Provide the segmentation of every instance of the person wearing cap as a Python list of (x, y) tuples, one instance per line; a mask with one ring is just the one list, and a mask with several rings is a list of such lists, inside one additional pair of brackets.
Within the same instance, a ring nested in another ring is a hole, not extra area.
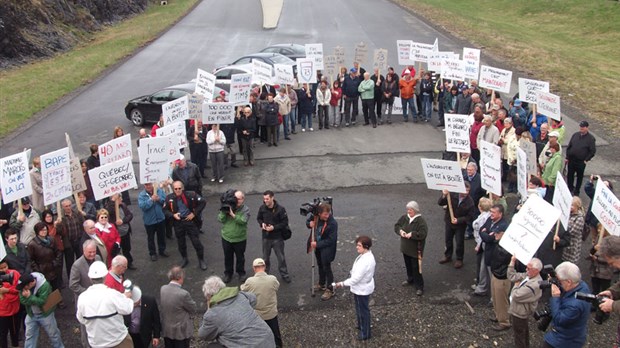
[(421, 258), (422, 258), (425, 245), (425, 240), (427, 236), (428, 230), (427, 224), (425, 220), (421, 215), (419, 206), (416, 201), (411, 201), (406, 204), (406, 214), (401, 216), (394, 226), (394, 231), (400, 238), (400, 250), (403, 255), (406, 268), (407, 279), (401, 285), (406, 286), (411, 285), (415, 286), (417, 296), (422, 296), (424, 289), (424, 282), (422, 274), (419, 267)]
[(559, 150), (561, 145), (557, 144), (551, 144), (549, 147), (550, 156), (542, 171), (542, 176), (541, 178), (545, 184), (547, 189), (546, 194), (544, 198), (547, 202), (551, 203), (553, 202), (553, 198), (556, 180), (559, 171), (561, 172), (563, 164), (561, 152)]
[(454, 109), (456, 114), (469, 115), (469, 112), (472, 107), (472, 100), (469, 88), (465, 88), (461, 90), (459, 89), (460, 93), (457, 96), (455, 105), (455, 109)]
[(256, 300), (255, 311), (267, 324), (270, 328), (273, 334), (276, 347), (282, 347), (282, 340), (278, 320), (277, 297), (277, 292), (280, 285), (275, 276), (267, 274), (265, 260), (258, 258), (253, 261), (254, 276), (248, 278), (240, 287), (241, 291), (249, 292), (256, 295)]
[(238, 347), (271, 348), (275, 346), (273, 333), (265, 322), (254, 309), (257, 303), (257, 296), (250, 292), (241, 291), (236, 287), (228, 287), (218, 276), (211, 276), (205, 280), (202, 288), (207, 304), (207, 308), (198, 331), (198, 337), (210, 341), (217, 341), (216, 347)]
[(361, 79), (357, 73), (358, 72), (356, 68), (350, 68), (349, 75), (345, 76), (344, 81), (342, 85), (342, 90), (344, 102), (345, 125), (347, 128), (350, 124), (355, 125), (357, 116), (359, 112), (358, 105), (358, 99), (360, 95), (358, 89), (361, 82)]
[(559, 120), (551, 119), (549, 125), (550, 127), (550, 131), (557, 131), (559, 136), (558, 137), (558, 141), (561, 145), (564, 142), (565, 134), (566, 129), (562, 120)]
[(508, 117), (511, 117), (513, 121), (513, 125), (515, 128), (520, 127), (525, 127), (527, 119), (527, 112), (523, 107), (521, 99), (514, 99), (513, 105), (510, 109), (508, 113)]
[(278, 269), (283, 280), (287, 283), (291, 282), (286, 263), (284, 250), (285, 242), (282, 236), (282, 232), (289, 228), (288, 216), (285, 208), (279, 204), (274, 198), (274, 191), (267, 190), (263, 194), (263, 200), (264, 204), (260, 206), (257, 216), (257, 220), (262, 232), (262, 237), (263, 257), (266, 263), (266, 272), (269, 272), (270, 266), (270, 261), (271, 249), (275, 252), (278, 264)]
[(187, 160), (184, 156), (185, 155), (181, 155), (175, 167), (172, 172), (172, 176), (171, 177), (173, 181), (181, 181), (186, 189), (189, 191), (193, 191), (199, 195), (202, 195), (202, 191), (201, 176), (200, 171), (197, 165)]
[(142, 293), (141, 289), (137, 286), (133, 286), (131, 293), (131, 298), (134, 303), (134, 308), (131, 314), (124, 316), (124, 323), (127, 327), (135, 348), (147, 348), (151, 345), (156, 348), (160, 342), (161, 327), (160, 314), (155, 298)]
[(363, 76), (364, 80), (359, 84), (358, 89), (360, 93), (362, 101), (362, 107), (364, 118), (364, 126), (369, 125), (372, 121), (373, 128), (376, 128), (376, 122), (377, 124), (376, 116), (374, 108), (374, 88), (375, 84), (370, 78), (370, 74), (366, 72)]
[(128, 332), (123, 320), (123, 316), (131, 314), (134, 307), (134, 301), (131, 299), (132, 295), (132, 291), (125, 291), (124, 294), (108, 287), (104, 283), (104, 279), (108, 273), (106, 266), (102, 261), (94, 261), (89, 268), (88, 276), (91, 280), (93, 284), (78, 297), (76, 317), (80, 323), (84, 325), (86, 329), (90, 346), (94, 348), (107, 347), (128, 348), (133, 347), (132, 339)]
[(56, 304), (44, 312), (43, 307), (46, 303), (52, 291), (52, 287), (46, 280), (44, 275), (38, 272), (27, 273), (22, 275), (16, 287), (19, 292), (20, 303), (24, 305), (27, 314), (25, 320), (25, 338), (24, 347), (37, 347), (40, 329), (45, 330), (53, 348), (65, 348), (58, 327), (55, 317)]
[(22, 210), (16, 209), (11, 216), (9, 224), (10, 227), (18, 231), (19, 236), (19, 240), (22, 244), (27, 245), (35, 237), (34, 226), (41, 221), (40, 216), (40, 212), (33, 207), (29, 198), (27, 197), (21, 198), (22, 206)]
[(162, 334), (165, 343), (165, 347), (180, 348), (189, 348), (189, 344), (194, 332), (194, 325), (192, 317), (197, 308), (195, 302), (188, 291), (183, 288), (185, 277), (185, 272), (180, 266), (174, 266), (167, 274), (170, 283), (163, 285), (160, 289), (160, 306), (162, 330)]
[(4, 348), (8, 346), (7, 337), (10, 333), (11, 343), (14, 348), (18, 346), (19, 331), (21, 327), (19, 311), (20, 311), (20, 305), (19, 292), (16, 288), (19, 282), (20, 277), (20, 273), (13, 269), (10, 269), (6, 258), (0, 260), (0, 272), (4, 275), (12, 276), (12, 282), (6, 281), (0, 283), (0, 347)]
[(417, 108), (415, 102), (415, 89), (417, 82), (414, 76), (409, 72), (405, 71), (404, 75), (399, 81), (399, 88), (402, 104), (403, 112), (403, 116), (404, 122), (408, 122), (408, 111), (411, 111), (412, 119), (415, 122), (417, 122)]
[(579, 196), (580, 190), (582, 185), (584, 172), (586, 165), (596, 154), (596, 139), (589, 131), (589, 123), (584, 120), (579, 123), (580, 130), (573, 134), (569, 142), (566, 153), (566, 161), (568, 162), (567, 175), (567, 186), (574, 196)]

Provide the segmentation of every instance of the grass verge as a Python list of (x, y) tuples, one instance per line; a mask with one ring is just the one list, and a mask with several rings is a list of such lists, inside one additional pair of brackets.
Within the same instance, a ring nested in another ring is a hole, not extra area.
[(617, 86), (620, 74), (620, 2), (608, 0), (542, 0), (538, 1), (520, 0), (465, 0), (461, 1), (447, 0), (395, 0), (400, 4), (411, 9), (424, 18), (443, 27), (454, 35), (470, 42), (476, 47), (484, 47), (485, 54), (527, 73), (534, 79), (550, 81), (550, 91), (559, 95), (564, 102), (581, 110), (590, 118), (596, 120), (615, 136), (620, 134), (620, 119), (617, 115), (617, 105), (620, 100), (620, 90)]
[(151, 1), (145, 12), (115, 25), (106, 28), (91, 35), (88, 42), (79, 45), (68, 51), (47, 59), (35, 62), (16, 68), (0, 72), (0, 137), (7, 135), (35, 114), (51, 105), (67, 94), (95, 79), (108, 68), (151, 41), (192, 8), (200, 0), (175, 0), (169, 2), (167, 6), (154, 5)]

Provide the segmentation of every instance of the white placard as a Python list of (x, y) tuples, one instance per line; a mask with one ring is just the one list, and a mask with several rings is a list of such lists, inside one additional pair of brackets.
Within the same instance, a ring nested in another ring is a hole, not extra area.
[(445, 114), (445, 120), (446, 150), (451, 152), (470, 153), (471, 151), (469, 134), (470, 132), (469, 115), (451, 114)]
[(171, 158), (179, 158), (175, 147), (170, 145), (170, 137), (154, 137), (141, 139), (140, 147), (138, 147), (138, 151), (140, 163), (140, 184), (151, 183), (155, 183), (167, 180), (169, 173)]
[(205, 71), (201, 69), (197, 69), (197, 75), (196, 80), (195, 93), (204, 96), (206, 101), (212, 101), (214, 97), (215, 91), (215, 87), (216, 77), (212, 74)]
[(517, 186), (518, 192), (524, 200), (528, 195), (528, 181), (527, 162), (528, 164), (527, 154), (519, 147), (517, 147)]
[(386, 71), (388, 67), (388, 62), (387, 64), (388, 56), (388, 50), (386, 49), (375, 49), (373, 55), (373, 68), (377, 68), (381, 71)]
[[(204, 102), (204, 96), (197, 94), (192, 94), (187, 96), (188, 100), (188, 119), (197, 120), (202, 120), (202, 105)], [(168, 123), (163, 123), (166, 124)]]
[(166, 103), (162, 105), (162, 113), (164, 120), (164, 124), (170, 124), (184, 121), (189, 119), (189, 110), (188, 103), (189, 105), (189, 100), (188, 95), (181, 97), (174, 100)]
[(597, 183), (592, 205), (592, 212), (594, 215), (609, 233), (616, 236), (620, 236), (620, 202), (610, 189), (599, 179)]
[(527, 172), (528, 178), (530, 175), (537, 176), (538, 172), (538, 162), (536, 154), (536, 144), (530, 141), (519, 141), (520, 148), (524, 151), (527, 157)]
[(481, 65), (480, 70), (479, 86), (486, 89), (495, 90), (504, 93), (510, 93), (510, 89), (512, 78), (512, 71), (505, 70), (497, 68)]
[(413, 40), (397, 40), (396, 42), (397, 46), (398, 62), (399, 65), (412, 65), (416, 62), (412, 60), (410, 55), (411, 53), (411, 49), (413, 45)]
[(329, 77), (330, 81), (339, 73), (338, 66), (338, 58), (334, 55), (325, 55), (324, 58), (325, 71), (325, 75)]
[(100, 164), (103, 165), (111, 163), (122, 159), (129, 158), (131, 161), (132, 155), (132, 146), (130, 133), (111, 140), (99, 146), (99, 154)]
[(87, 188), (81, 166), (80, 159), (76, 157), (70, 158), (70, 171), (72, 187), (72, 193), (75, 194), (87, 190)]
[(465, 79), (464, 68), (464, 64), (462, 60), (454, 59), (442, 59), (441, 66), (442, 64), (441, 77), (444, 79), (463, 81)]
[(317, 70), (321, 70), (324, 69), (323, 54), (323, 44), (321, 43), (316, 43), (314, 44), (305, 44), (305, 48), (306, 58), (313, 58), (315, 62), (316, 68)]
[(133, 167), (130, 158), (124, 158), (124, 159), (95, 168), (88, 171), (90, 180), (96, 200), (100, 200), (133, 188), (137, 187), (136, 179), (134, 173)]
[(316, 71), (317, 71), (315, 63), (312, 58), (296, 58), (297, 66), (297, 76), (299, 84), (308, 83), (317, 83), (316, 75)]
[(336, 56), (337, 64), (342, 65), (344, 65), (346, 61), (345, 60), (345, 51), (344, 47), (338, 46), (336, 47), (334, 47), (334, 56)]
[(41, 166), (41, 171), (44, 205), (48, 205), (54, 203), (72, 195), (71, 170), (70, 156), (68, 148), (63, 148), (40, 156)]
[(560, 122), (562, 118), (561, 114), (560, 101), (560, 97), (556, 95), (539, 90), (536, 90), (535, 93), (537, 101), (537, 112), (538, 112), (548, 117), (556, 120)]
[[(188, 144), (187, 145), (186, 131), (185, 124), (181, 122), (177, 122), (157, 129), (156, 134), (157, 137), (161, 137), (172, 136), (172, 138), (176, 140), (176, 149), (180, 151), (181, 149), (185, 148)], [(203, 119), (204, 117), (204, 109), (203, 111)]]
[(289, 65), (281, 64), (275, 64), (274, 67), (275, 76), (274, 77), (274, 84), (281, 84), (285, 85), (287, 84), (291, 85), (295, 83), (294, 82), (293, 66)]
[(478, 49), (463, 47), (463, 59), (465, 71), (465, 77), (471, 79), (478, 79), (479, 75), (480, 55), (480, 50)]
[(568, 231), (568, 226), (571, 210), (572, 201), (573, 197), (565, 181), (562, 176), (562, 172), (558, 172), (557, 174), (554, 193), (552, 201), (554, 207), (556, 207), (560, 212), (560, 220), (564, 228)]
[(394, 101), (393, 105), (392, 112), (394, 115), (401, 115), (403, 114), (402, 99), (399, 97), (394, 97)]
[(416, 62), (428, 63), (430, 54), (432, 53), (432, 50), (423, 48), (415, 47), (415, 42), (413, 47), (412, 47), (410, 55), (412, 60)]
[(480, 151), (480, 164), (481, 184), (482, 188), (495, 194), (501, 197), (502, 193), (501, 170), (501, 147), (486, 141), (482, 140), (480, 144), (478, 144)]
[(459, 162), (434, 159), (429, 159), (421, 158), (422, 167), (425, 179), (428, 189), (437, 190), (446, 190), (450, 192), (465, 193), (466, 191), (462, 172)]
[(208, 124), (230, 124), (234, 123), (235, 117), (235, 106), (231, 103), (208, 103), (203, 105), (203, 123)]
[(354, 60), (357, 62), (361, 65), (366, 63), (368, 55), (368, 48), (365, 43), (361, 42), (355, 45), (355, 51)]
[(532, 104), (537, 104), (537, 96), (536, 91), (549, 92), (549, 82), (522, 78), (518, 78), (519, 92), (519, 99), (524, 102)]
[(231, 76), (231, 80), (229, 98), (229, 102), (236, 105), (249, 103), (252, 81), (252, 74), (235, 74)]
[(458, 55), (456, 55), (452, 52), (446, 51), (444, 52), (431, 52), (428, 57), (428, 70), (432, 71), (441, 72), (442, 64), (442, 59), (447, 59), (458, 60)]
[(273, 67), (270, 65), (256, 59), (252, 59), (252, 82), (260, 84), (272, 84), (273, 72)]
[(513, 216), (512, 221), (499, 243), (500, 246), (513, 255), (524, 264), (528, 264), (558, 219), (560, 212), (542, 198), (537, 195), (531, 195), (521, 208), (518, 213)]

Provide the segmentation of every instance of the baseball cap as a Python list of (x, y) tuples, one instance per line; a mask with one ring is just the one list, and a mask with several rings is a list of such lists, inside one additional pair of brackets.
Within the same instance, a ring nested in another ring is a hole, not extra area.
[(584, 120), (579, 123), (579, 127), (589, 127), (589, 123), (586, 121)]
[(21, 198), (22, 205), (23, 204), (29, 204), (31, 203), (30, 198), (26, 196), (26, 197)]
[(520, 99), (516, 99), (514, 102), (514, 106), (520, 106), (522, 105), (522, 101)]
[(88, 275), (89, 278), (94, 279), (102, 278), (106, 276), (108, 272), (108, 270), (106, 266), (103, 262), (99, 261), (94, 261), (89, 268)]
[(549, 134), (550, 137), (555, 137), (559, 138), (559, 132), (557, 131), (551, 131)]
[(350, 71), (350, 73), (356, 73), (357, 71), (357, 69), (355, 68), (351, 68)]
[(265, 266), (265, 261), (261, 258), (256, 258), (253, 262), (253, 267), (264, 266)]
[(22, 291), (26, 285), (27, 285), (36, 279), (33, 277), (31, 273), (27, 273), (20, 278), (17, 285), (16, 284), (16, 288), (18, 291)]

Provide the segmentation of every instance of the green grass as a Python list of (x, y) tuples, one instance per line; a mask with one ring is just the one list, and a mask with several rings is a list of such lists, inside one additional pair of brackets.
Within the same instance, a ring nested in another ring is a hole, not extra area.
[(528, 73), (535, 79), (550, 81), (551, 91), (561, 96), (562, 100), (582, 109), (587, 115), (616, 130), (620, 124), (617, 105), (620, 100), (620, 90), (617, 86), (620, 78), (620, 5), (619, 1), (603, 0), (398, 0), (432, 22), (442, 25), (453, 34), (484, 48), (485, 53)]
[(134, 52), (138, 48), (153, 40), (161, 32), (166, 29), (189, 10), (198, 0), (175, 0), (169, 2), (167, 6), (160, 6), (151, 2), (145, 12), (141, 14), (88, 36), (87, 42), (79, 45), (68, 51), (47, 59), (31, 63), (17, 68), (0, 71), (0, 137), (7, 135), (26, 121), (33, 115), (51, 105), (67, 94), (95, 79), (108, 68)]

